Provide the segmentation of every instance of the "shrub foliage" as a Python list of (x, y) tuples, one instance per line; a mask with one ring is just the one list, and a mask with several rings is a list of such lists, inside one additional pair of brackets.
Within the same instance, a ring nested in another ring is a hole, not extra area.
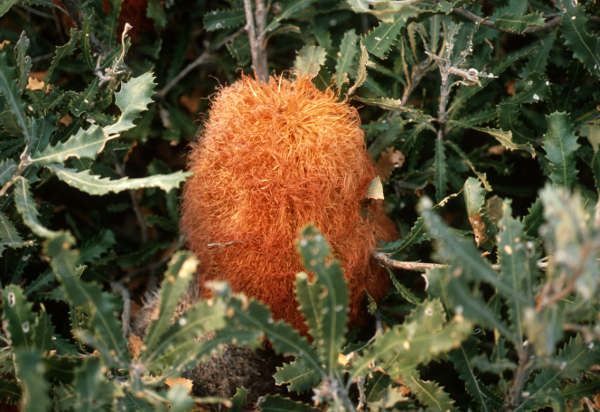
[[(312, 393), (312, 399), (268, 395), (257, 405), (262, 411), (447, 410), (516, 411), (597, 409), (599, 344), (600, 210), (597, 206), (600, 186), (600, 86), (600, 6), (591, 1), (378, 1), (374, 0), (198, 1), (87, 1), (6, 0), (0, 6), (0, 186), (0, 276), (2, 299), (0, 396), (5, 404), (18, 403), (23, 411), (156, 410), (190, 411), (194, 403), (222, 403), (238, 411), (246, 396), (242, 388), (232, 400), (194, 396), (176, 381), (182, 372), (232, 343), (258, 348), (268, 340), (276, 352), (292, 356), (273, 377), (291, 392)], [(386, 205), (403, 236), (372, 254), (390, 269), (393, 287), (384, 301), (364, 303), (376, 317), (376, 329), (347, 330), (348, 293), (341, 268), (318, 228), (308, 224), (299, 235), (297, 247), (306, 271), (296, 274), (295, 294), (309, 330), (310, 340), (282, 321), (273, 322), (268, 306), (232, 292), (226, 283), (212, 283), (215, 298), (198, 302), (172, 323), (171, 318), (199, 263), (178, 233), (178, 189), (190, 173), (182, 171), (181, 150), (197, 129), (193, 119), (203, 113), (218, 82), (232, 82), (253, 65), (259, 77), (271, 71), (308, 74), (319, 89), (330, 88), (359, 108), (367, 147), (382, 178)], [(132, 305), (145, 286), (162, 279), (160, 307), (141, 343), (135, 343), (129, 332)], [(212, 331), (213, 339), (199, 339)]]

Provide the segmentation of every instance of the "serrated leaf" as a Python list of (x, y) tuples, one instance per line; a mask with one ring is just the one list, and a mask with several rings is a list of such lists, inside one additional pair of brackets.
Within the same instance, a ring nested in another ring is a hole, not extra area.
[(518, 82), (516, 87), (519, 93), (517, 93), (505, 101), (505, 102), (519, 105), (525, 103), (536, 103), (545, 100), (550, 93), (549, 82), (546, 77), (536, 73), (532, 73), (525, 79)]
[(73, 136), (63, 143), (59, 143), (54, 146), (49, 146), (40, 152), (33, 155), (31, 162), (41, 165), (48, 165), (54, 163), (62, 163), (70, 157), (75, 157), (80, 158), (85, 157), (95, 159), (98, 153), (102, 151), (107, 141), (118, 137), (118, 135), (109, 136), (105, 134), (102, 128), (96, 125), (91, 125), (87, 130), (81, 129)]
[(477, 347), (477, 340), (472, 337), (463, 342), (460, 348), (450, 353), (449, 360), (453, 363), (454, 367), (459, 374), (459, 378), (466, 384), (466, 388), (469, 393), (480, 406), (481, 404), (483, 412), (490, 412), (496, 410), (500, 410), (503, 405), (503, 401), (485, 384), (477, 378), (472, 361), (478, 354)]
[(435, 175), (434, 184), (436, 191), (436, 197), (437, 203), (444, 199), (447, 185), (447, 168), (445, 152), (445, 146), (442, 139), (442, 135), (438, 135), (436, 142), (434, 160)]
[(95, 62), (93, 61), (91, 48), (90, 46), (89, 37), (92, 32), (92, 27), (91, 23), (94, 16), (92, 12), (87, 18), (82, 18), (81, 31), (79, 37), (80, 48), (83, 54), (83, 58), (89, 69), (93, 72), (95, 69)]
[(79, 260), (79, 250), (74, 248), (75, 240), (69, 232), (60, 231), (54, 236), (46, 240), (43, 245), (43, 251), (47, 256), (51, 258), (50, 264), (55, 273), (64, 277), (78, 277), (84, 269), (84, 267), (77, 268), (76, 265)]
[(418, 305), (422, 303), (421, 299), (417, 298), (411, 291), (398, 280), (392, 271), (388, 267), (388, 271), (392, 281), (392, 283), (400, 295), (410, 303), (414, 305)]
[(90, 411), (97, 410), (99, 405), (113, 404), (113, 400), (121, 391), (116, 388), (117, 383), (113, 380), (108, 380), (103, 372), (105, 367), (99, 357), (95, 356), (86, 358), (82, 364), (75, 368), (75, 376), (73, 380), (73, 386), (77, 395), (77, 406), (80, 411)]
[(497, 28), (516, 33), (523, 34), (528, 27), (533, 26), (544, 26), (545, 22), (541, 12), (536, 12), (534, 13), (525, 15), (520, 13), (508, 13), (501, 15), (494, 20), (494, 26)]
[(23, 218), (23, 222), (38, 236), (46, 238), (51, 238), (59, 235), (60, 232), (52, 231), (44, 227), (38, 219), (39, 213), (37, 209), (37, 205), (30, 191), (30, 184), (28, 180), (21, 176), (16, 180), (13, 192), (15, 199), (15, 204), (17, 209)]
[(289, 399), (274, 395), (267, 395), (263, 397), (258, 405), (260, 411), (265, 412), (320, 412), (320, 409), (315, 408), (307, 404)]
[(369, 12), (371, 11), (369, 7), (369, 5), (366, 0), (346, 0), (346, 1), (354, 12), (357, 13), (362, 13)]
[(147, 334), (144, 338), (144, 344), (148, 351), (152, 351), (156, 346), (160, 337), (165, 331), (170, 323), (171, 318), (183, 293), (187, 287), (193, 276), (198, 265), (198, 260), (191, 252), (181, 251), (174, 254), (170, 261), (159, 293), (160, 299), (160, 305), (158, 311), (158, 318), (150, 322)]
[(512, 134), (510, 131), (506, 132), (500, 129), (491, 128), (487, 127), (482, 128), (480, 127), (470, 127), (474, 130), (489, 134), (495, 138), (506, 148), (510, 150), (523, 150), (528, 152), (534, 159), (536, 155), (535, 151), (530, 143), (522, 144), (516, 144), (513, 140)]
[(0, 238), (3, 245), (8, 247), (17, 248), (31, 245), (33, 242), (24, 242), (20, 236), (12, 223), (9, 219), (4, 213), (0, 212)]
[(7, 12), (16, 4), (18, 3), (18, 0), (6, 0), (0, 4), (0, 17), (1, 17)]
[(80, 247), (80, 255), (78, 264), (89, 263), (98, 258), (116, 243), (114, 232), (108, 229), (102, 231), (102, 232), (88, 240)]
[(335, 79), (338, 89), (341, 88), (342, 84), (348, 82), (347, 74), (352, 68), (356, 54), (358, 50), (356, 44), (358, 37), (355, 32), (355, 30), (348, 30), (344, 35), (341, 42), (336, 64), (335, 69), (336, 70)]
[[(348, 291), (339, 262), (331, 256), (331, 250), (325, 239), (311, 224), (301, 230), (300, 239), (295, 243), (301, 255), (304, 267), (315, 274), (316, 278), (310, 286), (313, 290), (311, 297), (316, 297), (318, 293), (318, 301), (315, 306), (314, 298), (304, 302), (300, 293), (297, 297), (300, 304), (300, 309), (307, 319), (316, 317), (311, 324), (311, 335), (319, 343), (318, 350), (326, 366), (326, 373), (332, 374), (341, 367), (337, 359), (345, 340), (346, 326), (348, 319), (347, 311), (348, 299)], [(315, 292), (320, 289), (321, 293)]]
[(228, 407), (228, 412), (242, 412), (244, 404), (246, 403), (247, 396), (247, 392), (248, 392), (245, 388), (241, 387), (242, 388), (237, 388), (236, 393), (232, 398), (231, 400), (232, 405), (229, 409)]
[(381, 59), (386, 59), (388, 53), (395, 42), (401, 29), (405, 25), (405, 20), (401, 14), (399, 14), (395, 21), (390, 23), (382, 22), (373, 30), (362, 38), (361, 42), (366, 48), (369, 53), (373, 54)]
[(88, 85), (84, 91), (80, 93), (74, 98), (69, 106), (72, 113), (77, 117), (82, 115), (90, 110), (94, 102), (94, 98), (98, 92), (99, 84), (99, 78), (95, 77), (93, 81)]
[(353, 95), (357, 88), (361, 86), (367, 79), (367, 66), (371, 66), (374, 64), (369, 61), (369, 55), (364, 45), (360, 45), (361, 52), (361, 56), (359, 60), (358, 72), (355, 81), (354, 85), (348, 90), (348, 96)]
[(469, 177), (465, 182), (463, 189), (463, 194), (467, 208), (468, 218), (472, 228), (477, 246), (481, 247), (481, 246), (490, 241), (490, 239), (496, 232), (490, 220), (486, 218), (483, 208), (485, 203), (485, 192), (479, 180), (471, 177)]
[(266, 35), (274, 30), (279, 26), (281, 21), (290, 18), (294, 14), (299, 11), (309, 7), (317, 0), (289, 0), (285, 5), (281, 12), (274, 17), (272, 21), (268, 24), (264, 31), (261, 35)]
[(17, 169), (17, 165), (15, 161), (11, 159), (7, 159), (0, 162), (0, 185), (2, 186), (10, 181)]
[(167, 25), (167, 20), (165, 10), (160, 0), (149, 0), (147, 9), (146, 13), (146, 17), (154, 20), (154, 24), (156, 28), (163, 28)]
[(499, 117), (498, 122), (498, 126), (504, 131), (511, 133), (515, 143), (518, 144), (519, 142), (523, 143), (534, 140), (536, 137), (533, 132), (523, 125), (523, 123), (519, 120), (520, 112), (520, 106), (509, 103), (502, 103), (497, 106), (497, 112)]
[(244, 9), (235, 9), (233, 10), (214, 10), (205, 14), (203, 19), (204, 29), (207, 31), (212, 31), (216, 30), (236, 27), (246, 23), (246, 18)]
[(573, 132), (573, 126), (568, 113), (556, 112), (546, 116), (548, 131), (544, 136), (543, 147), (546, 152), (546, 158), (550, 163), (551, 172), (550, 178), (555, 186), (573, 187), (577, 179), (578, 170), (576, 169), (575, 154), (577, 150), (580, 146), (577, 142), (577, 137)]
[(385, 244), (380, 248), (381, 251), (387, 253), (392, 254), (396, 254), (401, 252), (409, 247), (420, 243), (430, 238), (429, 237), (426, 232), (423, 220), (420, 216), (410, 230), (408, 235), (404, 238), (391, 243)]
[(520, 73), (520, 78), (525, 78), (535, 72), (543, 74), (545, 72), (550, 52), (554, 44), (556, 36), (556, 32), (550, 32), (539, 40), (539, 44), (536, 48), (537, 53), (530, 57)]
[(373, 160), (378, 160), (382, 152), (387, 148), (393, 146), (395, 141), (400, 137), (400, 133), (404, 123), (396, 121), (391, 123), (387, 129), (377, 136), (373, 142), (369, 146), (368, 151), (371, 155)]
[(131, 179), (126, 177), (116, 180), (112, 180), (91, 174), (89, 169), (78, 173), (76, 169), (70, 169), (58, 164), (52, 164), (47, 166), (59, 179), (80, 190), (93, 195), (103, 195), (111, 192), (118, 193), (127, 190), (154, 187), (159, 187), (168, 193), (170, 190), (178, 188), (192, 173), (181, 171), (166, 175), (153, 175), (148, 177)]
[(533, 237), (537, 236), (539, 228), (543, 222), (543, 206), (540, 198), (537, 198), (535, 202), (528, 208), (529, 214), (523, 218), (523, 222), (524, 230), (527, 236), (531, 236)]
[(227, 44), (227, 48), (232, 56), (238, 60), (238, 64), (242, 66), (246, 64), (248, 60), (251, 53), (250, 45), (248, 36), (238, 36)]
[(57, 120), (57, 116), (51, 114), (47, 114), (42, 118), (38, 119), (32, 118), (29, 119), (30, 132), (32, 136), (37, 136), (31, 148), (31, 153), (34, 154), (45, 149), (49, 145), (51, 136), (57, 129), (54, 124)]
[(50, 389), (50, 383), (44, 377), (45, 368), (41, 350), (17, 349), (15, 353), (16, 374), (22, 386), (22, 396), (20, 410), (24, 412), (34, 412), (49, 411), (51, 407), (51, 400), (49, 395)]
[(317, 370), (321, 375), (325, 373), (315, 349), (310, 345), (305, 337), (301, 337), (298, 332), (288, 324), (281, 321), (274, 321), (267, 307), (253, 299), (241, 299), (233, 296), (230, 288), (226, 283), (218, 282), (213, 282), (211, 286), (214, 292), (224, 300), (228, 313), (227, 322), (230, 330), (251, 331), (257, 331), (256, 338), (265, 337), (270, 340), (276, 352), (284, 354), (295, 354), (295, 356), (302, 356), (303, 360), (313, 369)]
[(589, 34), (593, 33), (589, 28), (589, 19), (586, 15), (583, 6), (571, 0), (560, 0), (564, 12), (561, 18), (561, 28), (562, 35), (568, 48), (573, 52), (573, 56), (580, 60), (592, 75), (600, 76), (600, 36)]
[(420, 403), (431, 408), (431, 409), (443, 411), (454, 411), (458, 410), (453, 405), (455, 401), (443, 390), (444, 388), (439, 386), (437, 382), (433, 381), (424, 381), (420, 379), (418, 374), (412, 374), (405, 377), (403, 375), (403, 381), (407, 387)]
[(73, 277), (57, 276), (70, 304), (84, 313), (89, 317), (89, 327), (87, 330), (100, 344), (97, 348), (108, 365), (122, 367), (128, 364), (129, 360), (129, 355), (127, 351), (127, 343), (123, 335), (120, 323), (115, 316), (115, 309), (110, 300), (106, 299), (105, 294), (97, 284), (83, 282), (77, 277)]
[(31, 145), (33, 141), (33, 136), (30, 135), (28, 129), (28, 122), (24, 114), (24, 108), (20, 93), (18, 93), (14, 79), (15, 75), (15, 69), (8, 66), (6, 53), (0, 53), (0, 93), (4, 96), (13, 115), (16, 119), (19, 127), (24, 134), (27, 144)]
[(116, 105), (121, 109), (121, 115), (116, 123), (104, 128), (105, 135), (111, 135), (125, 131), (136, 126), (132, 123), (139, 118), (141, 112), (147, 110), (148, 104), (152, 103), (152, 97), (154, 93), (154, 88), (157, 84), (154, 81), (154, 76), (149, 72), (132, 79), (128, 82), (121, 84), (121, 90), (115, 94)]
[[(16, 380), (10, 380), (6, 378), (0, 380), (0, 399), (6, 400), (7, 403), (12, 404), (16, 403), (20, 400), (22, 395), (21, 391), (21, 387)], [(7, 373), (6, 368), (3, 368), (4, 372)]]
[(27, 54), (27, 50), (29, 46), (30, 42), (29, 38), (26, 36), (25, 31), (22, 31), (19, 39), (16, 44), (15, 49), (17, 52), (17, 60), (16, 62), (19, 69), (19, 77), (17, 86), (17, 90), (23, 93), (28, 83), (28, 76), (32, 66), (31, 58)]
[(309, 366), (304, 363), (301, 358), (299, 358), (290, 363), (286, 363), (281, 367), (277, 367), (277, 371), (273, 376), (277, 385), (288, 383), (287, 389), (298, 393), (302, 393), (317, 387), (321, 381), (322, 377), (320, 373), (315, 370), (311, 370)]
[(35, 348), (33, 337), (33, 327), (37, 318), (36, 314), (32, 310), (32, 303), (28, 302), (21, 288), (16, 285), (8, 285), (2, 292), (2, 307), (3, 309), (2, 318), (6, 325), (5, 330), (10, 341), (11, 347), (15, 350), (21, 348), (28, 351), (42, 348)]
[(44, 79), (44, 86), (50, 83), (53, 74), (60, 61), (65, 57), (71, 55), (74, 51), (77, 45), (79, 38), (79, 33), (76, 28), (71, 28), (70, 31), (69, 40), (62, 46), (57, 46), (56, 49), (55, 55), (52, 60), (51, 64), (46, 75)]
[(349, 377), (352, 381), (379, 367), (394, 379), (401, 375), (405, 376), (414, 372), (417, 366), (428, 363), (433, 357), (459, 347), (461, 341), (467, 338), (471, 332), (472, 325), (460, 317), (456, 317), (441, 328), (438, 323), (431, 320), (445, 318), (444, 310), (438, 299), (431, 301), (426, 301), (416, 307), (411, 314), (412, 318), (401, 325), (397, 325), (378, 336), (372, 344), (353, 362)]
[(467, 155), (452, 141), (447, 141), (446, 144), (448, 144), (467, 164), (483, 185), (483, 186), (486, 191), (491, 192), (492, 188), (487, 179), (487, 173), (481, 173), (477, 171)]
[(294, 69), (299, 72), (308, 75), (312, 78), (317, 75), (321, 67), (325, 62), (327, 53), (325, 49), (319, 46), (304, 46), (298, 53), (294, 62)]

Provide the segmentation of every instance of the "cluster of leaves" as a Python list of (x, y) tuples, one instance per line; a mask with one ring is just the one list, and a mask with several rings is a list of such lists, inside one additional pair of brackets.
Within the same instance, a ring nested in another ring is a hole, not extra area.
[[(223, 399), (193, 398), (183, 386), (164, 387), (186, 369), (233, 342), (259, 348), (266, 337), (277, 352), (296, 356), (275, 373), (275, 381), (298, 393), (313, 391), (313, 405), (269, 395), (258, 404), (263, 411), (372, 410), (520, 410), (591, 408), (600, 383), (592, 367), (600, 360), (598, 313), (600, 214), (595, 208), (600, 187), (600, 126), (598, 122), (600, 51), (598, 5), (568, 0), (474, 2), (466, 0), (447, 1), (293, 0), (266, 3), (268, 12), (260, 48), (270, 56), (270, 69), (308, 72), (318, 88), (332, 88), (361, 107), (367, 148), (378, 165), (389, 211), (403, 234), (400, 240), (382, 245), (381, 251), (394, 260), (429, 260), (431, 249), (438, 264), (419, 276), (403, 272), (391, 273), (394, 289), (382, 303), (368, 305), (378, 316), (377, 333), (369, 340), (346, 328), (348, 299), (341, 268), (331, 255), (325, 239), (312, 227), (305, 228), (297, 244), (308, 273), (297, 274), (296, 297), (309, 326), (311, 342), (283, 322), (274, 322), (267, 308), (256, 301), (232, 294), (226, 283), (213, 285), (217, 298), (195, 304), (171, 326), (171, 317), (198, 264), (178, 236), (177, 189), (187, 175), (179, 162), (159, 156), (196, 130), (191, 120), (205, 105), (198, 96), (214, 90), (214, 82), (184, 75), (199, 66), (212, 67), (218, 79), (234, 81), (238, 66), (250, 71), (251, 43), (244, 30), (247, 15), (243, 1), (211, 2), (144, 1), (138, 13), (155, 27), (133, 45), (119, 22), (126, 5), (120, 0), (54, 3), (43, 0), (10, 0), (0, 5), (0, 32), (7, 40), (0, 50), (0, 279), (2, 290), (2, 336), (0, 397), (27, 410), (189, 410), (194, 403), (227, 402)], [(159, 314), (151, 323), (139, 353), (127, 352), (129, 294), (142, 273), (146, 282), (165, 267)], [(52, 27), (68, 14), (68, 34)], [(243, 389), (232, 401), (235, 409), (244, 401)], [(208, 332), (216, 332), (211, 340), (199, 339)], [(205, 44), (195, 44), (200, 32)], [(69, 325), (56, 320), (69, 316)]]

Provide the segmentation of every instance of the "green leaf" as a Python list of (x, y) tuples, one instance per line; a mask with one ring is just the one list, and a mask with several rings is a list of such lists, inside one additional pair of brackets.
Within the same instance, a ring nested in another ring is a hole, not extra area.
[(21, 288), (16, 285), (10, 285), (2, 290), (2, 307), (3, 309), (2, 318), (6, 325), (5, 330), (10, 341), (11, 347), (16, 350), (22, 348), (28, 351), (42, 348), (35, 348), (33, 337), (33, 327), (37, 320), (37, 316), (32, 310), (33, 304), (27, 301)]
[(417, 366), (428, 363), (433, 357), (447, 352), (460, 346), (460, 342), (468, 337), (471, 332), (472, 325), (459, 315), (446, 324), (442, 325), (445, 315), (443, 307), (438, 299), (431, 301), (426, 301), (416, 307), (404, 324), (395, 326), (377, 337), (373, 343), (351, 364), (350, 378), (353, 382), (359, 377), (379, 368), (389, 374), (392, 379), (396, 379), (399, 375), (406, 376), (414, 372)]
[(547, 78), (537, 73), (532, 73), (525, 79), (516, 84), (517, 93), (505, 101), (506, 102), (514, 104), (535, 103), (545, 100), (550, 94), (549, 82)]
[(2, 242), (2, 245), (14, 248), (18, 248), (26, 246), (30, 246), (34, 243), (32, 241), (24, 242), (20, 236), (10, 220), (4, 213), (0, 212), (0, 238)]
[(178, 188), (192, 173), (180, 171), (167, 175), (154, 175), (144, 178), (131, 179), (126, 177), (116, 180), (112, 180), (91, 174), (89, 169), (78, 173), (76, 169), (69, 169), (57, 164), (52, 164), (47, 166), (59, 179), (80, 190), (93, 195), (103, 195), (111, 192), (118, 193), (127, 190), (155, 187), (159, 187), (168, 193), (170, 190)]
[(400, 295), (410, 303), (414, 305), (418, 305), (422, 303), (421, 299), (417, 298), (409, 289), (398, 280), (392, 271), (388, 267), (388, 271), (394, 286)]
[(80, 158), (85, 157), (95, 159), (98, 153), (102, 151), (107, 141), (118, 137), (118, 135), (109, 136), (105, 134), (103, 129), (96, 125), (91, 125), (86, 131), (82, 127), (77, 133), (64, 143), (60, 142), (54, 146), (49, 146), (40, 152), (32, 155), (31, 162), (41, 165), (48, 165), (54, 163), (62, 163), (70, 157), (75, 157)]
[(160, 0), (149, 0), (147, 9), (146, 13), (146, 17), (154, 20), (155, 27), (160, 29), (166, 27), (167, 21), (165, 10)]
[(21, 399), (22, 395), (21, 391), (21, 387), (16, 380), (10, 380), (7, 378), (3, 378), (5, 379), (0, 380), (0, 399), (2, 399), (6, 402), (10, 404), (15, 404)]
[(489, 192), (493, 190), (491, 186), (487, 180), (487, 174), (478, 172), (475, 168), (468, 156), (452, 141), (449, 140), (445, 143), (450, 146), (463, 160), (471, 169), (472, 171), (477, 177), (483, 185), (484, 189)]
[(491, 128), (487, 127), (483, 128), (477, 127), (471, 127), (471, 129), (486, 133), (492, 136), (506, 148), (510, 150), (523, 150), (529, 153), (533, 159), (536, 155), (535, 151), (530, 143), (522, 144), (523, 145), (517, 144), (513, 141), (512, 133), (510, 131), (506, 132), (500, 129)]
[(534, 13), (525, 15), (520, 13), (508, 13), (500, 16), (494, 20), (494, 26), (497, 28), (516, 33), (523, 34), (528, 27), (533, 26), (544, 26), (545, 22), (541, 12), (536, 12)]
[(8, 105), (13, 116), (16, 118), (18, 126), (24, 134), (27, 144), (31, 145), (33, 141), (33, 136), (30, 135), (28, 129), (28, 121), (24, 114), (24, 109), (20, 94), (17, 90), (17, 85), (14, 80), (15, 76), (15, 69), (7, 65), (7, 57), (6, 53), (0, 53), (0, 92), (8, 102)]
[(484, 247), (493, 243), (493, 239), (497, 231), (494, 225), (484, 211), (485, 199), (485, 191), (478, 179), (470, 177), (466, 181), (463, 187), (463, 194), (467, 208), (468, 218), (474, 233), (475, 240), (478, 247)]
[(434, 161), (435, 175), (434, 184), (436, 191), (436, 197), (437, 203), (444, 199), (447, 186), (447, 168), (445, 150), (444, 142), (443, 142), (441, 134), (439, 134), (436, 140), (435, 152)]
[(454, 406), (455, 401), (439, 386), (437, 382), (433, 381), (424, 381), (420, 379), (418, 373), (403, 377), (403, 381), (407, 387), (420, 403), (434, 410), (445, 411), (454, 411), (458, 410)]
[(49, 411), (51, 407), (51, 400), (49, 395), (50, 389), (50, 383), (44, 379), (45, 368), (41, 350), (17, 349), (14, 353), (17, 376), (22, 386), (22, 396), (20, 410), (24, 412), (36, 412)]
[(14, 160), (11, 159), (7, 159), (0, 161), (0, 185), (4, 186), (3, 185), (10, 181), (16, 171), (18, 166)]
[(98, 356), (86, 358), (82, 364), (75, 369), (75, 376), (73, 380), (73, 385), (77, 398), (77, 406), (80, 411), (88, 411), (99, 410), (98, 406), (111, 405), (115, 403), (113, 401), (121, 391), (116, 387), (117, 383), (113, 380), (108, 380), (105, 375), (105, 364), (104, 366)]
[(277, 367), (277, 371), (273, 376), (277, 385), (288, 383), (287, 389), (300, 393), (305, 392), (317, 387), (323, 378), (317, 370), (312, 369), (300, 358), (299, 358), (290, 363), (286, 363), (281, 367)]
[(237, 388), (236, 393), (231, 400), (233, 405), (229, 408), (228, 407), (228, 412), (242, 412), (243, 407), (246, 402), (247, 396), (247, 391), (245, 388), (241, 387), (242, 388)]
[(92, 33), (92, 27), (91, 23), (94, 16), (92, 12), (87, 18), (82, 18), (82, 24), (81, 31), (79, 36), (80, 48), (82, 52), (84, 60), (88, 67), (92, 72), (95, 70), (95, 63), (92, 57), (92, 53), (89, 40), (89, 37)]
[(314, 77), (318, 74), (320, 68), (325, 62), (327, 53), (325, 49), (319, 46), (304, 46), (297, 54), (294, 64), (294, 69), (301, 73)]
[(50, 263), (53, 270), (58, 274), (64, 277), (78, 277), (85, 267), (76, 268), (76, 264), (80, 259), (79, 250), (72, 248), (75, 244), (75, 240), (69, 232), (61, 231), (54, 236), (45, 241), (43, 245), (43, 252), (52, 259)]
[(526, 143), (530, 141), (534, 141), (536, 137), (533, 132), (523, 125), (523, 123), (518, 119), (521, 113), (520, 106), (509, 103), (502, 103), (497, 106), (497, 112), (499, 117), (498, 122), (498, 126), (504, 131), (511, 134), (516, 144), (521, 143)]
[(534, 237), (537, 236), (539, 228), (543, 222), (543, 206), (541, 201), (538, 197), (535, 202), (528, 208), (529, 214), (524, 217), (523, 222), (524, 230), (526, 235)]
[(244, 66), (247, 62), (251, 53), (250, 45), (248, 36), (239, 36), (234, 38), (231, 42), (227, 43), (227, 48), (232, 56), (237, 59), (240, 66)]
[(545, 72), (549, 56), (554, 44), (556, 37), (556, 32), (553, 31), (548, 33), (542, 38), (538, 40), (539, 44), (536, 48), (537, 53), (531, 56), (520, 73), (520, 78), (525, 78), (535, 72), (543, 74)]
[(30, 184), (28, 180), (21, 176), (16, 180), (13, 192), (15, 197), (15, 204), (17, 209), (23, 218), (23, 222), (32, 230), (32, 232), (41, 237), (50, 238), (58, 236), (61, 232), (52, 231), (44, 227), (38, 219), (39, 213), (37, 209), (37, 205), (30, 191)]
[(489, 412), (496, 410), (500, 410), (503, 405), (503, 401), (485, 384), (476, 377), (472, 360), (478, 355), (477, 346), (477, 339), (472, 337), (463, 342), (460, 348), (450, 353), (449, 360), (453, 363), (454, 367), (459, 374), (459, 378), (465, 382), (467, 391), (472, 395), (476, 403), (482, 406), (482, 411)]
[(424, 225), (423, 220), (420, 216), (410, 230), (408, 235), (404, 238), (391, 243), (385, 244), (379, 249), (383, 252), (391, 254), (396, 254), (401, 252), (409, 247), (413, 245), (419, 244), (425, 240), (428, 240), (429, 238)]
[(312, 407), (310, 405), (289, 399), (274, 395), (267, 395), (262, 398), (258, 406), (261, 412), (320, 412), (320, 409)]
[(369, 7), (369, 5), (366, 0), (346, 0), (346, 1), (354, 12), (357, 13), (362, 13), (369, 12), (371, 11)]
[(89, 263), (98, 258), (116, 243), (114, 232), (107, 229), (102, 231), (102, 232), (86, 241), (80, 248), (80, 256), (78, 264)]
[(246, 22), (246, 18), (244, 9), (236, 9), (232, 10), (214, 10), (205, 14), (203, 19), (204, 29), (209, 32), (215, 30), (231, 28), (239, 26)]
[(580, 146), (577, 142), (577, 137), (573, 132), (573, 126), (568, 113), (555, 112), (547, 116), (548, 130), (544, 137), (543, 147), (546, 152), (546, 158), (549, 162), (551, 171), (550, 178), (555, 186), (573, 187), (577, 179), (578, 170), (576, 168), (575, 153)]
[(354, 85), (348, 90), (348, 95), (352, 95), (356, 90), (359, 87), (367, 80), (367, 66), (374, 66), (369, 60), (369, 55), (364, 45), (360, 45), (361, 52), (361, 56), (359, 62), (357, 77), (356, 77)]
[(264, 32), (260, 35), (266, 35), (274, 30), (279, 26), (281, 21), (290, 18), (295, 13), (308, 7), (312, 5), (317, 0), (289, 0), (285, 5), (281, 12), (274, 17), (272, 21), (268, 24)]
[(144, 343), (147, 351), (151, 351), (157, 346), (159, 339), (164, 333), (170, 323), (170, 320), (183, 294), (194, 274), (198, 265), (198, 261), (191, 252), (181, 251), (172, 256), (168, 266), (159, 294), (160, 298), (159, 315), (157, 319), (150, 322), (148, 331), (144, 339)]
[(344, 35), (341, 42), (336, 64), (335, 69), (336, 70), (335, 79), (337, 87), (341, 88), (342, 84), (348, 82), (347, 74), (352, 68), (356, 54), (358, 50), (356, 44), (358, 37), (355, 32), (355, 30), (348, 30)]
[(230, 288), (226, 283), (218, 282), (213, 282), (211, 286), (214, 292), (224, 300), (226, 310), (228, 315), (226, 320), (231, 331), (256, 331), (255, 336), (258, 340), (264, 337), (270, 340), (276, 352), (284, 354), (293, 354), (301, 357), (311, 368), (317, 370), (321, 375), (325, 373), (315, 349), (310, 345), (305, 337), (301, 337), (298, 332), (289, 325), (281, 321), (274, 321), (267, 307), (253, 299), (241, 299), (233, 296)]
[(135, 126), (133, 122), (139, 118), (141, 112), (147, 110), (148, 104), (152, 103), (152, 96), (154, 93), (153, 89), (157, 85), (154, 81), (154, 76), (148, 72), (130, 80), (129, 82), (121, 84), (121, 90), (115, 94), (116, 103), (121, 110), (121, 115), (116, 123), (103, 129), (106, 135), (110, 135), (131, 129)]
[(26, 36), (25, 31), (22, 31), (19, 39), (16, 44), (15, 49), (17, 52), (17, 60), (16, 62), (19, 69), (19, 78), (17, 86), (17, 90), (23, 93), (28, 83), (28, 76), (32, 66), (31, 58), (26, 54), (30, 43), (30, 39)]
[(107, 365), (114, 366), (123, 367), (129, 363), (129, 355), (126, 348), (127, 344), (122, 332), (120, 323), (115, 316), (115, 308), (106, 295), (98, 285), (94, 283), (87, 283), (82, 281), (77, 277), (73, 277), (57, 276), (70, 304), (84, 313), (89, 317), (89, 327), (85, 330), (100, 344), (95, 348), (99, 350)]
[(571, 0), (560, 0), (564, 12), (561, 18), (561, 32), (567, 46), (573, 53), (574, 57), (580, 60), (592, 75), (600, 76), (600, 37), (597, 35), (592, 35), (589, 26), (589, 19), (584, 10), (583, 6)]
[(395, 42), (401, 29), (405, 25), (405, 20), (401, 14), (399, 14), (396, 20), (390, 23), (382, 22), (373, 30), (362, 38), (361, 43), (366, 47), (368, 51), (381, 59), (386, 59), (388, 53)]
[[(316, 275), (310, 286), (308, 282), (308, 277), (304, 275), (305, 282), (301, 282), (299, 274), (297, 285), (302, 285), (313, 292), (307, 295), (298, 293), (299, 308), (307, 319), (311, 319), (309, 325), (311, 334), (318, 343), (318, 348), (326, 367), (326, 373), (331, 374), (341, 367), (337, 359), (345, 340), (346, 326), (348, 319), (348, 291), (339, 262), (331, 254), (331, 250), (324, 237), (310, 224), (303, 228), (300, 233), (301, 237), (296, 243), (298, 250), (301, 254), (304, 267)], [(318, 297), (318, 302), (313, 298)], [(302, 299), (305, 295), (307, 299)]]
[(44, 86), (50, 83), (53, 74), (59, 63), (63, 58), (72, 54), (77, 46), (77, 42), (79, 38), (79, 33), (76, 28), (71, 28), (70, 33), (69, 40), (62, 46), (57, 46), (56, 49), (55, 55), (52, 60), (51, 64), (46, 75), (44, 79)]
[(99, 78), (95, 77), (93, 81), (88, 85), (84, 91), (80, 93), (74, 98), (69, 106), (72, 113), (77, 117), (89, 112), (94, 102), (94, 98), (98, 92), (99, 84)]
[(16, 4), (18, 3), (18, 0), (6, 0), (0, 4), (0, 17), (1, 17), (7, 12)]

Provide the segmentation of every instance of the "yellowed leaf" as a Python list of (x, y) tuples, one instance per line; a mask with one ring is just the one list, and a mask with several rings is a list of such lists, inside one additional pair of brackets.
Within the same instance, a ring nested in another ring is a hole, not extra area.
[(44, 86), (44, 82), (38, 80), (33, 77), (29, 77), (28, 79), (28, 83), (26, 87), (26, 89), (31, 90), (41, 90)]
[(9, 42), (11, 41), (5, 40), (1, 42), (0, 45), (0, 50), (2, 50), (2, 49), (5, 45), (9, 45), (11, 43)]
[(129, 336), (129, 345), (128, 349), (134, 360), (138, 360), (139, 354), (143, 345), (143, 343), (140, 337), (139, 337), (133, 333), (132, 332)]
[(375, 165), (375, 169), (376, 173), (380, 176), (382, 183), (389, 179), (392, 174), (394, 169), (402, 166), (404, 162), (405, 158), (403, 154), (398, 150), (394, 150), (393, 147), (389, 147), (383, 152), (382, 152), (379, 159)]
[(383, 187), (382, 186), (381, 180), (379, 176), (376, 176), (372, 181), (367, 189), (366, 196), (365, 195), (366, 198), (375, 199), (384, 199)]
[(67, 114), (66, 115), (62, 117), (59, 121), (59, 123), (65, 126), (69, 126), (72, 122), (73, 120), (71, 116)]
[(184, 386), (187, 389), (190, 394), (193, 386), (193, 381), (183, 378), (179, 378), (175, 379), (171, 378), (167, 378), (165, 382), (166, 385), (172, 388), (176, 385)]

